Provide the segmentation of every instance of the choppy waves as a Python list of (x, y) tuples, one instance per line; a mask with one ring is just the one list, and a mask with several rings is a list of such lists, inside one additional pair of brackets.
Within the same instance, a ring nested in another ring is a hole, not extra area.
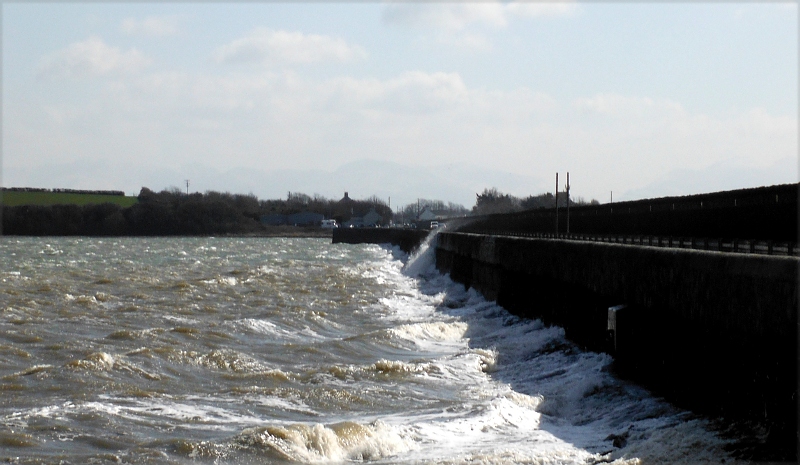
[(516, 317), (436, 272), (428, 243), (412, 258), (397, 250), (373, 246), (334, 245), (319, 239), (49, 239), (45, 246), (36, 239), (1, 239), (0, 296), (0, 457), (30, 463), (109, 461), (144, 463), (331, 463), (352, 462), (426, 464), (613, 463), (731, 463), (724, 440), (715, 434), (708, 421), (675, 408), (641, 388), (613, 377), (609, 355), (582, 351), (565, 339), (563, 329)]

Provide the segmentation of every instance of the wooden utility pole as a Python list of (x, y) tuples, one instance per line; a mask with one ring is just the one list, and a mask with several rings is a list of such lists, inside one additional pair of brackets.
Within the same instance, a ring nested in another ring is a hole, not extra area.
[(555, 214), (555, 233), (557, 238), (558, 236), (558, 187), (559, 189), (558, 182), (558, 173), (556, 173), (556, 176), (555, 181), (556, 179), (555, 188), (555, 201), (556, 205)]
[(569, 193), (570, 191), (569, 172), (567, 172), (566, 184), (565, 188), (566, 188), (567, 213), (567, 219), (566, 232), (568, 235), (570, 230), (569, 226), (570, 218), (569, 212), (570, 206), (570, 195)]

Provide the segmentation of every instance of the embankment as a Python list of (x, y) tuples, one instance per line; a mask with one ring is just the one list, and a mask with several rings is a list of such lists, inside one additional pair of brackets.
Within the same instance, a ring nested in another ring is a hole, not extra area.
[[(438, 270), (449, 273), (453, 280), (474, 288), (513, 313), (564, 327), (568, 337), (587, 348), (614, 353), (616, 369), (678, 404), (716, 416), (757, 421), (769, 430), (767, 458), (782, 459), (796, 457), (797, 433), (798, 297), (797, 293), (799, 258), (725, 253), (564, 240), (521, 238), (446, 232), (437, 236), (436, 263)], [(626, 307), (612, 312), (608, 308), (621, 305)], [(609, 332), (609, 323), (617, 329)]]

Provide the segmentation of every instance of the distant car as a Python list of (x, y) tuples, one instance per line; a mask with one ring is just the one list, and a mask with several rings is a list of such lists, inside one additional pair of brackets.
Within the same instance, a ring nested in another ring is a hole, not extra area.
[(431, 229), (435, 229), (439, 227), (439, 222), (437, 221), (431, 221), (430, 223), (430, 227)]
[(338, 228), (338, 226), (335, 219), (330, 219), (328, 220), (322, 220), (321, 224), (321, 228), (326, 229), (333, 229)]

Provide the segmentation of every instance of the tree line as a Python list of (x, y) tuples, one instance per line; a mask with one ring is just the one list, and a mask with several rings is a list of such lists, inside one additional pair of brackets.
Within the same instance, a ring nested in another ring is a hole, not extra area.
[[(556, 208), (556, 196), (552, 193), (544, 193), (520, 198), (499, 192), (495, 187), (490, 189), (486, 189), (481, 193), (476, 195), (476, 203), (472, 210), (473, 214), (480, 215), (500, 213), (508, 213), (535, 209), (552, 208)], [(593, 199), (590, 201), (586, 201), (581, 197), (571, 197), (568, 199), (567, 192), (559, 192), (558, 197), (558, 207), (586, 205), (599, 205), (599, 201)]]
[(386, 219), (391, 218), (391, 209), (379, 199), (355, 200), (347, 198), (337, 201), (290, 192), (286, 200), (260, 200), (251, 194), (247, 195), (215, 192), (187, 194), (176, 188), (155, 192), (143, 186), (138, 196), (138, 202), (128, 208), (109, 203), (84, 205), (38, 205), (2, 206), (2, 233), (9, 235), (27, 235), (148, 236), (257, 234), (269, 230), (260, 221), (263, 216), (271, 214), (290, 214), (302, 212), (313, 212), (343, 222), (354, 216), (362, 216), (373, 208)]
[(308, 212), (321, 214), (328, 219), (335, 219), (338, 224), (342, 224), (354, 217), (362, 217), (373, 209), (383, 218), (386, 224), (392, 217), (392, 211), (387, 202), (373, 195), (363, 200), (351, 199), (346, 192), (342, 199), (329, 199), (315, 193), (313, 197), (306, 194), (289, 191), (286, 200), (267, 200), (262, 203), (264, 214), (281, 214), (286, 215), (303, 212)]
[[(375, 196), (362, 200), (355, 200), (346, 195), (340, 200), (326, 198), (317, 194), (313, 196), (296, 192), (289, 192), (286, 199), (260, 200), (252, 194), (245, 195), (211, 191), (187, 194), (176, 188), (155, 192), (143, 186), (137, 197), (138, 202), (128, 208), (109, 203), (82, 205), (65, 204), (59, 205), (38, 205), (2, 206), (2, 234), (14, 235), (160, 236), (191, 235), (259, 234), (269, 230), (260, 220), (269, 215), (288, 215), (304, 212), (316, 213), (342, 224), (354, 217), (363, 216), (373, 209), (383, 217), (383, 224), (387, 224), (394, 214), (385, 201)], [(476, 203), (471, 212), (459, 204), (437, 200), (422, 199), (400, 209), (398, 219), (411, 220), (426, 206), (438, 214), (449, 217), (459, 217), (471, 214), (505, 213), (540, 208), (554, 208), (555, 196), (551, 193), (518, 198), (493, 188), (476, 195)], [(598, 204), (596, 200), (587, 203), (580, 198), (571, 198), (570, 205)], [(559, 193), (559, 207), (565, 207), (567, 203), (566, 193)]]
[(416, 218), (426, 207), (436, 214), (445, 217), (462, 217), (469, 214), (469, 210), (462, 205), (451, 202), (445, 202), (440, 200), (420, 198), (416, 203), (406, 205), (400, 208), (396, 215), (398, 216), (397, 220), (410, 221)]

